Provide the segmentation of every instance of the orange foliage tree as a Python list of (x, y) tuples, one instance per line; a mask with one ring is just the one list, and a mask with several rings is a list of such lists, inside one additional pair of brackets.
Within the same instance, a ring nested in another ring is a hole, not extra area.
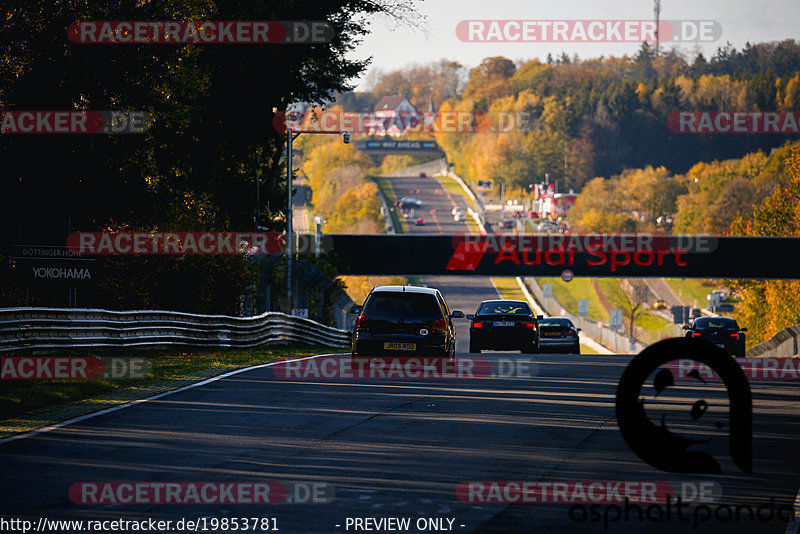
[[(800, 323), (800, 280), (733, 280), (728, 282), (729, 286), (738, 291), (743, 300), (739, 307), (738, 318), (752, 331), (748, 341), (752, 344), (770, 338), (783, 328)], [(794, 147), (791, 154), (787, 159), (786, 168), (790, 178), (788, 185), (778, 189), (755, 208), (751, 220), (739, 216), (731, 225), (731, 233), (748, 236), (777, 236), (800, 237), (800, 147)], [(763, 258), (763, 261), (782, 261), (778, 258)], [(783, 261), (794, 261), (785, 257)]]

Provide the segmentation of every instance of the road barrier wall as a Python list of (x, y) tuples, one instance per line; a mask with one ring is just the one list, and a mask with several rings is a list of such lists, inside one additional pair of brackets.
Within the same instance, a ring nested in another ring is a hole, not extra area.
[(800, 353), (798, 349), (798, 339), (800, 336), (800, 323), (781, 330), (771, 338), (753, 347), (746, 352), (746, 357), (773, 357), (788, 358), (796, 356)]

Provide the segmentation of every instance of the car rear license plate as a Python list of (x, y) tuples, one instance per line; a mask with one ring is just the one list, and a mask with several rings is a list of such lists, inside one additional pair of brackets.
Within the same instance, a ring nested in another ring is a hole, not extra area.
[(546, 331), (541, 334), (545, 337), (560, 337), (560, 332), (558, 331)]
[(399, 350), (412, 351), (416, 350), (416, 344), (414, 343), (387, 342), (384, 342), (384, 350)]
[(498, 327), (511, 327), (515, 326), (515, 322), (513, 321), (493, 321), (493, 326)]

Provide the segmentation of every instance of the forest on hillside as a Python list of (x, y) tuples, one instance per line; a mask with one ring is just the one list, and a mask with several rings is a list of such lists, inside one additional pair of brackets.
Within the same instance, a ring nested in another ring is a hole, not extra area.
[(369, 91), (339, 93), (333, 103), (344, 110), (371, 111), (381, 96), (403, 94), (418, 109), (454, 110), (495, 115), (507, 113), (524, 115), (525, 123), (509, 131), (435, 134), (458, 173), (470, 180), (491, 179), (504, 181), (509, 188), (540, 182), (546, 172), (563, 190), (580, 190), (592, 177), (609, 177), (629, 169), (662, 166), (672, 173), (685, 173), (699, 162), (736, 158), (758, 150), (768, 151), (798, 137), (791, 134), (743, 134), (735, 135), (674, 133), (667, 125), (668, 116), (677, 111), (797, 111), (800, 107), (800, 43), (790, 39), (782, 42), (747, 44), (741, 51), (729, 46), (720, 47), (709, 60), (700, 53), (691, 60), (675, 48), (658, 55), (645, 43), (636, 55), (587, 59), (565, 56), (515, 62), (503, 57), (489, 57), (469, 71), (458, 63), (444, 59), (389, 72), (373, 70), (368, 78)]

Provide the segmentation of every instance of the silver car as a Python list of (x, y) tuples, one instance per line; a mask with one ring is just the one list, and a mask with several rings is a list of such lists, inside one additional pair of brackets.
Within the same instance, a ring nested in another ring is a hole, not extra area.
[(580, 341), (579, 336), (580, 328), (576, 328), (570, 319), (562, 317), (548, 317), (539, 320), (539, 342), (541, 352), (551, 352), (580, 354)]

